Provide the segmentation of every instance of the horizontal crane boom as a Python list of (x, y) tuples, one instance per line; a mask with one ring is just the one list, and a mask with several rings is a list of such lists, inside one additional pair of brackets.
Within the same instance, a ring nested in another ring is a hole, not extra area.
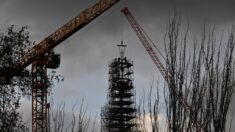
[(100, 0), (100, 1), (91, 7), (83, 11), (82, 13), (71, 20), (56, 31), (42, 41), (38, 44), (33, 47), (30, 51), (25, 54), (19, 62), (20, 66), (23, 68), (27, 67), (33, 60), (36, 55), (43, 54), (47, 53), (73, 34), (77, 31), (85, 26), (89, 23), (94, 19), (107, 10), (119, 1), (121, 0)]
[(118, 2), (121, 0), (99, 0), (96, 4), (87, 9), (82, 12), (77, 16), (61, 27), (56, 31), (37, 44), (30, 50), (24, 54), (22, 58), (18, 61), (19, 62), (11, 67), (0, 69), (0, 84), (6, 84), (13, 77), (19, 75), (22, 71), (22, 70), (28, 66), (34, 61), (36, 56), (43, 55), (49, 52), (58, 45), (76, 32), (81, 29), (88, 24), (97, 17), (110, 8)]

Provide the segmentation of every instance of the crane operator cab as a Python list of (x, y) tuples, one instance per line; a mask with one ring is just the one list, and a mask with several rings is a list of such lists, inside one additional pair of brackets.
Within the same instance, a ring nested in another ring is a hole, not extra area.
[(57, 69), (60, 65), (60, 62), (61, 58), (60, 54), (57, 54), (52, 51), (48, 53), (48, 57), (47, 68), (53, 69)]

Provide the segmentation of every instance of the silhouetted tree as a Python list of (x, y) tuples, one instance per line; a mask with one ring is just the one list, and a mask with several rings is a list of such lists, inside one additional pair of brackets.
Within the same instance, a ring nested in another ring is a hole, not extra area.
[[(227, 115), (232, 98), (234, 94), (235, 82), (235, 62), (234, 53), (235, 41), (234, 36), (235, 26), (232, 26), (227, 38), (224, 39), (222, 35), (219, 39), (216, 36), (215, 31), (215, 27), (210, 28), (204, 24), (200, 39), (194, 39), (193, 42), (189, 40), (189, 25), (183, 31), (181, 17), (176, 12), (169, 20), (164, 40), (166, 58), (165, 56), (166, 64), (166, 77), (164, 89), (164, 96), (166, 107), (167, 131), (172, 132), (198, 132), (202, 131), (209, 132), (213, 131), (220, 132), (231, 131), (231, 126), (232, 120), (228, 121), (228, 115)], [(138, 114), (139, 130), (144, 132), (149, 131), (147, 127), (147, 121), (149, 115), (150, 119), (151, 132), (160, 131), (159, 124), (159, 115), (158, 111), (159, 97), (159, 88), (157, 88), (157, 98), (152, 98), (152, 85), (150, 85), (150, 90), (148, 96), (143, 91), (138, 107)]]
[[(154, 88), (154, 81), (152, 81), (149, 86), (149, 88), (146, 95), (146, 93), (144, 89), (143, 91), (140, 98), (139, 102), (137, 106), (137, 118), (136, 123), (137, 121), (137, 128), (133, 131), (142, 132), (146, 132), (150, 131), (154, 132), (158, 132), (160, 131), (159, 124), (159, 91), (158, 82), (157, 85), (156, 90)], [(150, 119), (150, 122), (147, 122), (147, 119)], [(147, 128), (149, 126), (152, 128)], [(156, 91), (156, 93), (154, 92)]]
[[(72, 117), (68, 116), (66, 116), (65, 109), (65, 103), (61, 104), (56, 108), (53, 107), (53, 105), (52, 106), (50, 114), (49, 124), (50, 124), (49, 128), (50, 132), (62, 132), (66, 131), (77, 132), (86, 132), (90, 131), (95, 132), (95, 118), (92, 124), (91, 120), (92, 121), (89, 115), (87, 115), (88, 110), (88, 106), (84, 104), (85, 102), (84, 103), (85, 98), (83, 97), (79, 106), (79, 108), (77, 108), (77, 101), (75, 104), (72, 109)], [(53, 100), (52, 103), (53, 104)]]
[[(29, 130), (26, 124), (22, 121), (21, 114), (17, 111), (20, 106), (20, 100), (22, 96), (31, 96), (31, 76), (30, 72), (25, 68), (20, 74), (12, 78), (8, 85), (0, 85), (0, 130), (6, 132), (22, 131), (27, 131)], [(2, 73), (4, 68), (9, 70), (3, 72), (8, 72), (9, 74), (12, 72), (11, 68), (13, 68), (15, 64), (19, 63), (20, 58), (28, 51), (31, 49), (34, 43), (30, 41), (29, 36), (29, 32), (27, 31), (27, 27), (23, 27), (16, 30), (15, 26), (10, 26), (5, 33), (0, 33), (0, 70)], [(51, 88), (54, 84), (64, 80), (64, 77), (61, 75), (57, 75), (55, 71), (53, 71), (48, 75), (49, 81), (48, 79), (49, 92), (51, 92)]]
[[(185, 131), (189, 132), (193, 131), (210, 131), (223, 132), (226, 130), (227, 114), (234, 91), (234, 70), (234, 48), (235, 44), (234, 37), (234, 27), (233, 25), (229, 34), (229, 38), (224, 41), (222, 36), (218, 41), (215, 35), (215, 27), (211, 30), (207, 31), (206, 24), (204, 27), (202, 33), (201, 40), (199, 41), (195, 39), (191, 44), (188, 40), (188, 27), (184, 32), (181, 27), (181, 18), (179, 15), (175, 14), (170, 20), (168, 25), (167, 32), (165, 36), (166, 62), (167, 77), (165, 89), (165, 96), (168, 124), (168, 131), (175, 132), (181, 132)], [(221, 52), (221, 48), (222, 46), (226, 48), (226, 52)], [(193, 45), (193, 50), (188, 49), (189, 45)], [(221, 61), (221, 53), (223, 57), (223, 61)]]
[[(22, 95), (28, 95), (30, 92), (30, 78), (27, 70), (24, 70), (21, 74), (25, 76), (20, 76), (14, 77), (9, 85), (0, 85), (0, 130), (5, 132), (26, 131), (28, 130), (25, 123), (22, 121), (21, 114), (17, 112), (18, 109), (20, 105), (19, 101)], [(33, 43), (29, 41), (29, 34), (26, 30), (26, 27), (22, 27), (17, 32), (14, 27), (15, 26), (12, 26), (8, 28), (6, 33), (1, 33), (0, 36), (0, 69), (6, 68), (10, 67), (16, 63), (19, 59), (25, 52)], [(8, 71), (6, 72), (10, 72), (12, 71)]]

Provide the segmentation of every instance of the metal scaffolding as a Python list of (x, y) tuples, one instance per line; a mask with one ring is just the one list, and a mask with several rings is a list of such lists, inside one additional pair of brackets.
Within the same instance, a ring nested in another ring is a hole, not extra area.
[(124, 55), (126, 45), (122, 44), (118, 46), (120, 50), (120, 57), (114, 59), (110, 62), (109, 67), (109, 82), (108, 97), (108, 101), (105, 105), (105, 106), (101, 108), (101, 119), (102, 117), (101, 124), (102, 126), (101, 131), (106, 132), (127, 132), (132, 131), (135, 126), (136, 126), (135, 119), (136, 115), (135, 100), (135, 93), (133, 85), (133, 63), (132, 61), (127, 59)]

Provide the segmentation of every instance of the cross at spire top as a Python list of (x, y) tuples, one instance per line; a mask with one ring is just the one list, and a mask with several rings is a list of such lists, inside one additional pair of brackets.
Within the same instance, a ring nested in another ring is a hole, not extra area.
[(119, 47), (120, 57), (122, 60), (124, 58), (125, 50), (125, 49), (127, 46), (128, 45), (124, 45), (123, 42), (122, 40), (120, 45), (116, 45)]

